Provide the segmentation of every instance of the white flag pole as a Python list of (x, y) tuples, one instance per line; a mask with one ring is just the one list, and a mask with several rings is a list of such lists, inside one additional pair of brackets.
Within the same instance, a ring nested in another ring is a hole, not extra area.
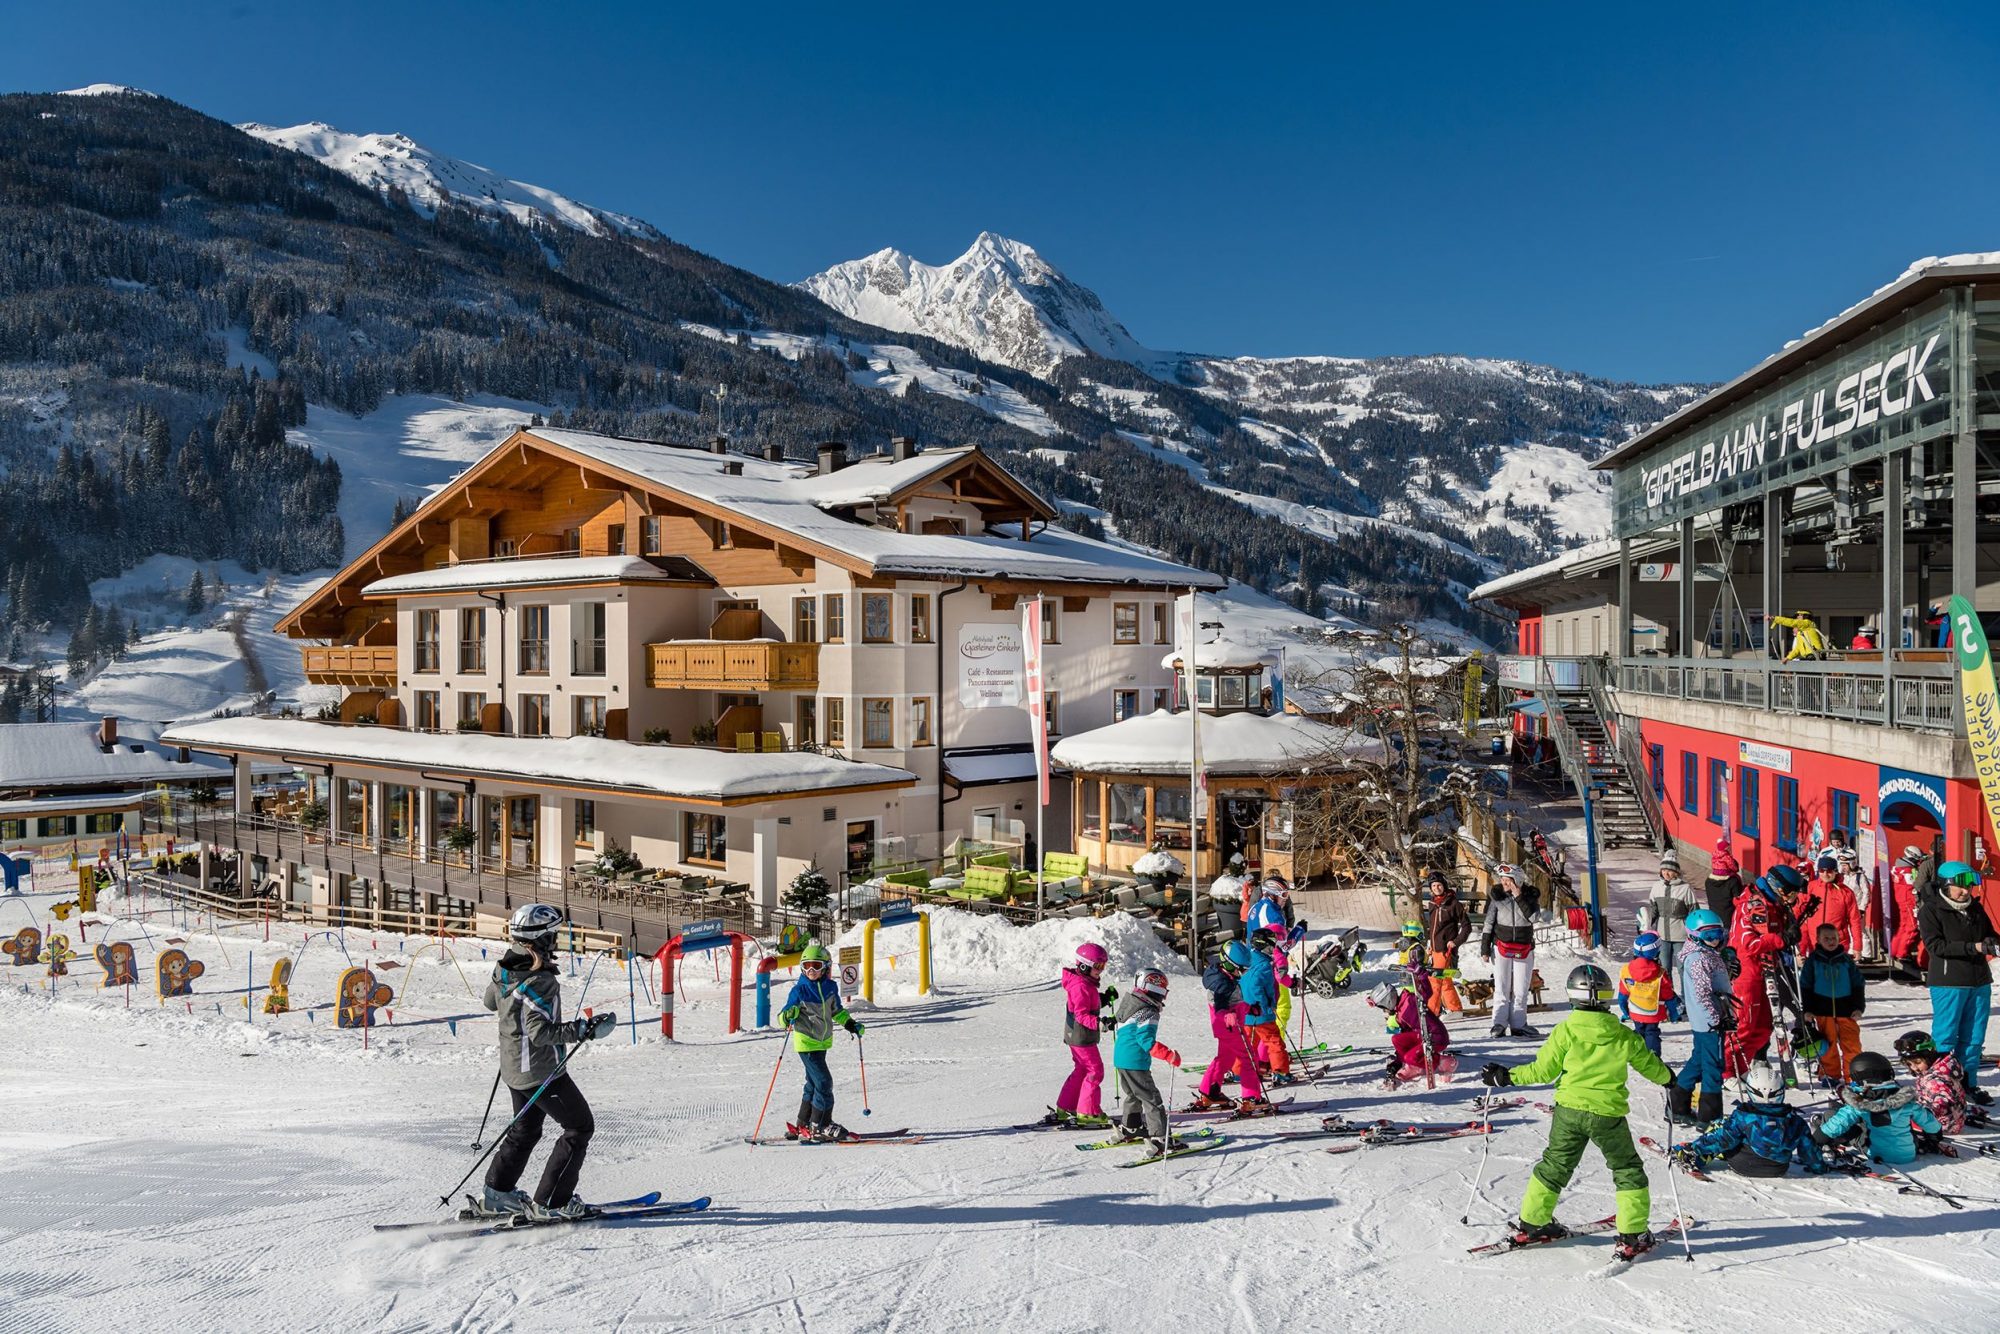
[(1200, 801), (1201, 761), (1199, 726), (1200, 712), (1196, 690), (1196, 642), (1199, 631), (1197, 592), (1191, 585), (1189, 592), (1188, 633), (1184, 649), (1183, 669), (1185, 680), (1185, 695), (1189, 709), (1191, 736), (1189, 849), (1190, 857), (1190, 922), (1189, 955), (1192, 966), (1200, 968), (1199, 913), (1200, 882), (1199, 867), (1200, 832), (1204, 815)]

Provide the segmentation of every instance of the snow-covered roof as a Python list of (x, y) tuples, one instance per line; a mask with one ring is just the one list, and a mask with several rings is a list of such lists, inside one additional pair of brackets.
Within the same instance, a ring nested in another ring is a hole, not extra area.
[(136, 807), (142, 800), (144, 793), (136, 789), (72, 792), (61, 795), (0, 801), (0, 817), (18, 817), (30, 815), (94, 812)]
[(535, 782), (563, 783), (591, 789), (697, 801), (733, 803), (794, 794), (833, 792), (849, 788), (914, 784), (916, 775), (899, 768), (799, 752), (748, 753), (688, 747), (645, 746), (599, 738), (528, 738), (478, 733), (434, 734), (371, 726), (347, 727), (294, 719), (235, 718), (176, 725), (167, 734), (177, 744), (229, 753), (244, 751), (316, 761), (346, 761)]
[[(1225, 636), (1219, 636), (1197, 646), (1195, 650), (1195, 665), (1197, 670), (1234, 669), (1249, 669), (1264, 665), (1277, 664), (1280, 656), (1275, 650), (1259, 647)], [(1182, 652), (1177, 649), (1163, 656), (1161, 666), (1171, 668), (1182, 664)]]
[(555, 557), (466, 563), (393, 576), (373, 581), (362, 589), (364, 597), (387, 597), (558, 584), (562, 585), (643, 582), (685, 582), (691, 579), (709, 582), (698, 570), (675, 572), (636, 554), (598, 557)]
[(118, 741), (108, 754), (99, 747), (100, 723), (93, 721), (34, 723), (0, 726), (0, 789), (97, 788), (120, 784), (146, 785), (158, 782), (211, 781), (232, 776), (229, 763), (212, 757), (195, 755), (187, 762), (179, 762), (173, 743), (161, 745), (162, 724), (118, 720)]
[(887, 455), (868, 455), (830, 474), (811, 473), (795, 481), (792, 486), (822, 509), (874, 504), (955, 465), (976, 451), (969, 447), (950, 449), (921, 451), (903, 460)]
[(528, 433), (534, 437), (805, 543), (860, 559), (877, 575), (1012, 578), (1047, 582), (1114, 583), (1219, 589), (1226, 583), (1220, 576), (1052, 527), (1036, 532), (1031, 541), (1019, 541), (1017, 525), (997, 525), (994, 536), (908, 533), (853, 521), (823, 508), (858, 503), (853, 497), (886, 493), (925, 475), (927, 453), (906, 461), (870, 455), (830, 475), (818, 475), (811, 466), (539, 426)]
[[(1023, 748), (997, 751), (944, 751), (943, 763), (947, 779), (958, 786), (974, 786), (1026, 780), (1035, 778), (1035, 761), (1032, 749)], [(1061, 766), (1052, 764), (1052, 772), (1061, 772)]]
[[(1293, 714), (1263, 715), (1248, 711), (1199, 715), (1203, 770), (1213, 775), (1273, 776), (1335, 771), (1343, 760), (1377, 760), (1384, 754), (1380, 740)], [(1157, 711), (1062, 739), (1051, 752), (1055, 760), (1073, 771), (1157, 775), (1189, 773), (1190, 728), (1188, 713)]]

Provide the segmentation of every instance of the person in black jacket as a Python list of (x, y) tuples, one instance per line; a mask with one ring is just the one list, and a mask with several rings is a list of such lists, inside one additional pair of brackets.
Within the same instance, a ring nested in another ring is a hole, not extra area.
[(2000, 939), (1975, 893), (1982, 881), (1978, 872), (1962, 861), (1950, 861), (1938, 867), (1936, 891), (1920, 897), (1917, 912), (1918, 928), (1930, 960), (1924, 977), (1932, 1000), (1934, 1044), (1939, 1051), (1954, 1054), (1964, 1071), (1970, 1099), (1983, 1105), (1992, 1103), (1991, 1095), (1976, 1086), (1990, 1010), (1992, 975), (1990, 961), (2000, 950)]
[(1433, 872), (1429, 878), (1425, 916), (1433, 984), (1430, 1008), (1434, 1015), (1445, 1009), (1462, 1014), (1462, 1003), (1453, 982), (1457, 974), (1459, 951), (1471, 934), (1471, 920), (1455, 889), (1441, 872)]

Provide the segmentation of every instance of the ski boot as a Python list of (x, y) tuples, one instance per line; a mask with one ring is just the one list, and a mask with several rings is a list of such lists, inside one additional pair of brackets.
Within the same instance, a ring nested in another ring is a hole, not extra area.
[(479, 1197), (467, 1196), (473, 1212), (494, 1216), (522, 1214), (528, 1210), (531, 1202), (527, 1193), (520, 1190), (499, 1190), (486, 1185)]
[(1510, 1031), (1510, 1036), (1516, 1038), (1539, 1039), (1542, 1035), (1539, 1030), (1527, 1025), (1513, 1027)]
[(811, 1141), (815, 1143), (837, 1143), (850, 1141), (856, 1138), (846, 1127), (830, 1122), (812, 1129)]
[(1495, 1023), (1490, 1030), (1490, 1037), (1496, 1039), (1506, 1038), (1509, 1034), (1507, 1027), (1505, 1025)]
[(1077, 1114), (1068, 1122), (1071, 1127), (1077, 1129), (1108, 1129), (1113, 1123), (1108, 1116), (1100, 1113), (1091, 1115)]
[(1288, 1087), (1308, 1082), (1306, 1078), (1298, 1074), (1289, 1072), (1278, 1072), (1267, 1076), (1264, 1081), (1268, 1086), (1279, 1087)]
[(1967, 1098), (1973, 1103), (1983, 1107), (1990, 1106), (1993, 1102), (1993, 1095), (1985, 1089), (1980, 1087), (1973, 1087), (1967, 1090)]
[(1181, 1136), (1172, 1136), (1165, 1140), (1154, 1138), (1147, 1141), (1150, 1157), (1162, 1157), (1169, 1153), (1179, 1151), (1187, 1147), (1187, 1143)]
[(1075, 1119), (1075, 1113), (1059, 1109), (1051, 1108), (1038, 1124), (1046, 1126), (1063, 1126), (1072, 1124)]
[(1246, 1096), (1237, 1105), (1235, 1114), (1239, 1119), (1275, 1115), (1278, 1109), (1265, 1098)]
[(1236, 1101), (1219, 1092), (1208, 1093), (1198, 1091), (1194, 1099), (1184, 1111), (1191, 1112), (1200, 1112), (1226, 1110), (1234, 1110), (1238, 1105)]
[(1658, 1245), (1658, 1237), (1649, 1230), (1637, 1233), (1620, 1233), (1613, 1249), (1614, 1258), (1621, 1261), (1632, 1261)]
[(1553, 1219), (1546, 1223), (1532, 1226), (1520, 1220), (1515, 1221), (1512, 1237), (1514, 1243), (1521, 1246), (1546, 1243), (1563, 1239), (1569, 1235), (1569, 1229)]
[(597, 1212), (578, 1197), (573, 1196), (570, 1201), (560, 1206), (547, 1206), (530, 1201), (524, 1217), (533, 1222), (549, 1222), (572, 1221), (590, 1217)]

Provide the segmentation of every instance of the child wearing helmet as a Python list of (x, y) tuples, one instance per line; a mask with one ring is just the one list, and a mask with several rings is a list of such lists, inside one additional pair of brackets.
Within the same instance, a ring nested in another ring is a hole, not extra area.
[[(1241, 994), (1241, 979), (1249, 968), (1254, 953), (1244, 941), (1231, 941), (1203, 973), (1203, 984), (1210, 997), (1211, 1031), (1218, 1044), (1217, 1054), (1206, 1069), (1189, 1110), (1198, 1111), (1235, 1108), (1243, 1115), (1267, 1114), (1273, 1109), (1264, 1095), (1256, 1064), (1245, 1041), (1244, 1031), (1247, 1008)], [(1236, 1072), (1243, 1095), (1239, 1104), (1222, 1093), (1224, 1078), (1232, 1069)]]
[(1251, 959), (1239, 986), (1246, 1009), (1246, 1037), (1261, 1074), (1274, 1077), (1274, 1082), (1290, 1082), (1291, 1065), (1282, 1029), (1277, 1017), (1279, 1000), (1284, 990), (1274, 962), (1279, 938), (1270, 927), (1259, 926), (1250, 933)]
[(1895, 1165), (1909, 1164), (1918, 1156), (1917, 1134), (1920, 1130), (1934, 1137), (1942, 1133), (1940, 1124), (1931, 1111), (1917, 1100), (1914, 1090), (1899, 1087), (1889, 1060), (1877, 1052), (1863, 1052), (1850, 1063), (1850, 1082), (1839, 1092), (1842, 1105), (1822, 1118), (1812, 1130), (1819, 1145), (1864, 1145), (1867, 1155)]
[[(552, 905), (533, 903), (516, 910), (509, 922), (509, 946), (496, 965), (483, 997), (486, 1008), (498, 1014), (500, 1079), (508, 1088), (515, 1115), (489, 1165), (479, 1209), (493, 1213), (523, 1213), (541, 1219), (588, 1217), (591, 1210), (574, 1192), (594, 1129), (592, 1110), (566, 1070), (569, 1046), (599, 1037), (616, 1025), (612, 1012), (564, 1022), (554, 946), (564, 914)], [(549, 1117), (564, 1131), (553, 1149), (532, 1199), (516, 1187)]]
[(1821, 1174), (1828, 1168), (1806, 1118), (1786, 1104), (1786, 1087), (1783, 1075), (1767, 1061), (1754, 1061), (1743, 1077), (1736, 1081), (1737, 1107), (1726, 1120), (1690, 1142), (1675, 1147), (1675, 1158), (1696, 1168), (1713, 1159), (1727, 1159), (1731, 1169), (1741, 1176), (1769, 1178), (1786, 1175), (1794, 1156), (1809, 1174)]
[(1655, 1244), (1649, 1228), (1650, 1194), (1646, 1172), (1628, 1125), (1627, 1071), (1631, 1068), (1656, 1084), (1666, 1085), (1673, 1075), (1636, 1035), (1609, 1012), (1616, 993), (1607, 972), (1592, 963), (1573, 968), (1565, 988), (1572, 1007), (1529, 1063), (1513, 1069), (1491, 1062), (1482, 1071), (1482, 1080), (1492, 1088), (1555, 1082), (1553, 1122), (1547, 1149), (1534, 1169), (1520, 1208), (1514, 1239), (1521, 1244), (1553, 1240), (1567, 1233), (1553, 1218), (1559, 1195), (1574, 1174), (1587, 1144), (1596, 1144), (1614, 1176), (1619, 1256), (1630, 1259)]
[(1434, 1015), (1446, 1009), (1455, 1014), (1463, 1014), (1463, 1005), (1453, 981), (1457, 974), (1459, 952), (1472, 932), (1470, 919), (1455, 889), (1441, 872), (1432, 872), (1428, 882), (1424, 929), (1433, 986), (1430, 1008)]
[(1925, 975), (1932, 1007), (1932, 1035), (1939, 1049), (1952, 1052), (1965, 1075), (1969, 1099), (1984, 1106), (1992, 1096), (1976, 1087), (1990, 1011), (1992, 976), (1990, 961), (2000, 950), (2000, 941), (1977, 894), (1983, 882), (1979, 872), (1963, 861), (1948, 861), (1938, 867), (1936, 890), (1921, 897), (1917, 911), (1920, 934), (1929, 957)]
[[(1931, 1111), (1946, 1136), (1963, 1132), (1970, 1113), (1963, 1074), (1954, 1055), (1938, 1049), (1931, 1035), (1914, 1029), (1898, 1037), (1894, 1045), (1897, 1057), (1915, 1080), (1914, 1089), (1918, 1102)], [(1921, 1152), (1937, 1151), (1937, 1137), (1919, 1137)]]
[(1393, 1087), (1396, 1083), (1436, 1076), (1448, 1077), (1457, 1070), (1456, 1057), (1449, 1052), (1450, 1035), (1445, 1025), (1428, 1007), (1430, 996), (1430, 977), (1420, 962), (1403, 985), (1385, 982), (1370, 991), (1367, 1003), (1383, 1012), (1394, 1054), (1387, 1060), (1385, 1074)]
[(1252, 938), (1258, 930), (1268, 930), (1277, 939), (1271, 957), (1274, 974), (1279, 980), (1275, 995), (1275, 1008), (1265, 1013), (1280, 1036), (1289, 1023), (1291, 1008), (1291, 968), (1288, 953), (1289, 946), (1303, 936), (1303, 928), (1294, 928), (1294, 916), (1290, 900), (1290, 887), (1281, 875), (1274, 872), (1263, 881), (1261, 892), (1250, 909), (1246, 925), (1246, 938)]
[[(1708, 1125), (1723, 1119), (1724, 1039), (1735, 1027), (1734, 997), (1731, 991), (1729, 971), (1721, 952), (1726, 927), (1712, 910), (1702, 909), (1690, 914), (1687, 923), (1690, 935), (1678, 962), (1676, 992), (1692, 1029), (1693, 1053), (1678, 1072), (1668, 1094), (1673, 1114), (1683, 1120)], [(1698, 1107), (1693, 1100), (1697, 1086), (1701, 1090)]]
[(1099, 1046), (1102, 1026), (1111, 1020), (1106, 1008), (1117, 1000), (1116, 988), (1100, 988), (1100, 980), (1108, 963), (1108, 954), (1101, 944), (1086, 942), (1077, 947), (1073, 963), (1062, 971), (1061, 982), (1065, 996), (1064, 1039), (1072, 1057), (1072, 1068), (1060, 1090), (1058, 1100), (1046, 1121), (1083, 1128), (1108, 1127), (1112, 1122), (1103, 1112), (1100, 1098), (1105, 1066)]
[(1157, 1155), (1183, 1146), (1177, 1137), (1168, 1143), (1165, 1099), (1151, 1072), (1151, 1062), (1157, 1058), (1178, 1069), (1182, 1064), (1180, 1054), (1157, 1041), (1158, 1024), (1168, 993), (1168, 977), (1157, 969), (1148, 969), (1137, 974), (1130, 993), (1120, 1002), (1116, 1014), (1116, 1034), (1113, 1046), (1113, 1064), (1125, 1104), (1118, 1131), (1122, 1140), (1149, 1139), (1152, 1152)]
[(789, 993), (780, 1017), (790, 1029), (793, 1049), (799, 1056), (807, 1078), (796, 1125), (787, 1125), (786, 1138), (812, 1142), (837, 1142), (855, 1138), (847, 1129), (833, 1122), (834, 1091), (827, 1054), (832, 1045), (832, 1030), (837, 1024), (858, 1040), (865, 1028), (846, 1011), (831, 971), (831, 956), (825, 947), (813, 941), (801, 952), (800, 975)]
[(1921, 977), (1928, 963), (1917, 920), (1917, 908), (1923, 891), (1931, 887), (1935, 877), (1929, 854), (1923, 847), (1913, 844), (1906, 847), (1891, 872), (1892, 900), (1895, 917), (1890, 952), (1900, 979), (1915, 984)]
[(1662, 941), (1657, 934), (1644, 930), (1634, 940), (1634, 958), (1621, 968), (1618, 984), (1618, 1003), (1621, 1017), (1632, 1025), (1648, 1049), (1657, 1057), (1661, 1052), (1660, 1023), (1664, 1017), (1678, 1021), (1681, 1017), (1680, 1006), (1670, 975), (1661, 963)]
[(1758, 880), (1739, 902), (1733, 944), (1740, 967), (1733, 984), (1737, 1030), (1724, 1042), (1724, 1074), (1732, 1079), (1742, 1074), (1753, 1060), (1764, 1056), (1773, 1032), (1774, 1019), (1767, 974), (1778, 967), (1786, 945), (1775, 924), (1783, 910), (1775, 904), (1777, 892), (1768, 876)]

